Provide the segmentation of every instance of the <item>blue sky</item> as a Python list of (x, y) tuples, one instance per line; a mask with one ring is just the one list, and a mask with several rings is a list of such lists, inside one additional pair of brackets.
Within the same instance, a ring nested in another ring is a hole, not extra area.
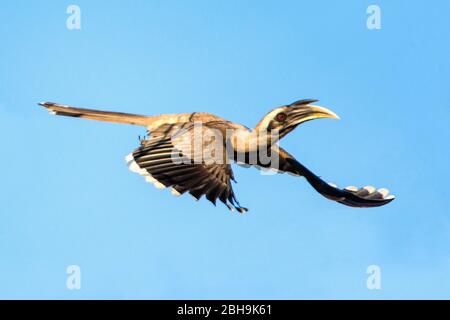
[[(448, 1), (395, 1), (388, 1), (226, 1), (135, 1), (128, 5), (121, 1), (18, 1), (1, 3), (0, 18), (0, 140), (2, 147), (0, 197), (0, 298), (47, 298), (70, 299), (112, 298), (139, 299), (203, 298), (332, 299), (450, 298), (450, 165), (450, 60)], [(215, 207), (205, 200), (194, 202), (188, 195), (176, 199), (167, 191), (158, 190), (128, 170), (123, 157), (137, 147), (142, 128), (50, 116), (35, 103), (46, 100), (82, 106), (145, 114), (208, 111), (251, 127), (271, 108), (303, 98), (315, 98), (341, 116), (341, 121), (321, 120), (306, 123), (283, 140), (281, 145), (316, 173), (341, 186), (370, 184), (389, 188), (398, 198), (389, 205), (374, 209), (354, 209), (323, 199), (302, 179), (284, 175), (264, 176), (254, 169), (234, 168), (238, 184), (233, 187), (241, 203), (251, 209), (247, 215), (230, 214), (224, 206)], [(66, 29), (66, 7), (72, 3), (81, 7), (81, 30)], [(380, 5), (382, 30), (368, 30), (366, 8), (371, 4)], [(66, 269), (70, 264), (81, 267), (81, 290), (68, 290)], [(366, 269), (370, 264), (381, 267), (381, 290), (368, 290)]]

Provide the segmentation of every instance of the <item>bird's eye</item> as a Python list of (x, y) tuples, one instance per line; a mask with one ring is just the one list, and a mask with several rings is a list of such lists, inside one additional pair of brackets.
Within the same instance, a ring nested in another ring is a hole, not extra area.
[(275, 118), (278, 122), (284, 122), (286, 120), (287, 116), (285, 113), (281, 112), (282, 113), (278, 113)]

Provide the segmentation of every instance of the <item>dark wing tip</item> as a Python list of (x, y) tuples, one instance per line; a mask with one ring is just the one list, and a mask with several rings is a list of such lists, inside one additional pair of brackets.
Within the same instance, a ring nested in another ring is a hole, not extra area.
[(237, 211), (243, 214), (244, 213), (248, 212), (248, 208), (242, 207), (236, 207)]
[(353, 186), (350, 186), (343, 189), (338, 189), (334, 184), (328, 184), (335, 189), (336, 195), (344, 196), (336, 201), (342, 204), (354, 207), (377, 207), (385, 205), (389, 203), (395, 199), (395, 196), (389, 194), (389, 190), (384, 188), (378, 189), (378, 190), (371, 186), (367, 186), (362, 188), (357, 188)]
[(289, 158), (286, 159), (288, 163), (292, 165), (298, 173), (305, 177), (315, 190), (325, 197), (329, 199), (351, 207), (378, 207), (389, 203), (395, 199), (394, 195), (389, 195), (389, 190), (384, 188), (378, 189), (378, 190), (371, 186), (368, 186), (361, 188), (350, 186), (343, 189), (338, 188), (334, 183), (327, 183), (318, 176), (313, 173), (307, 168), (293, 158)]

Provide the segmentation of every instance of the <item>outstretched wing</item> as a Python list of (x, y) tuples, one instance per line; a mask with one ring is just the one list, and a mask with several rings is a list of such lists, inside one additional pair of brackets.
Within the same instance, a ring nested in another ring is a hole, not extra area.
[[(187, 125), (178, 131), (174, 128), (164, 128), (173, 133), (172, 137), (168, 137), (166, 130), (161, 130), (160, 134), (155, 134), (153, 138), (141, 141), (141, 146), (129, 155), (126, 159), (130, 169), (144, 176), (148, 182), (154, 183), (157, 188), (171, 187), (173, 195), (179, 195), (188, 192), (198, 201), (203, 195), (215, 205), (218, 198), (222, 202), (231, 210), (235, 209), (242, 213), (248, 210), (241, 206), (237, 200), (230, 181), (234, 180), (232, 168), (225, 160), (219, 161), (205, 157), (205, 150), (213, 144), (216, 146), (220, 144), (224, 147), (224, 141), (204, 141), (199, 150), (191, 148), (194, 143), (194, 125)], [(199, 130), (200, 134), (204, 135), (206, 127), (202, 126)], [(222, 154), (217, 155), (224, 158), (225, 149), (221, 148)], [(212, 148), (211, 153), (218, 151)]]
[(327, 183), (308, 169), (287, 152), (280, 148), (279, 150), (280, 158), (279, 171), (291, 173), (297, 175), (304, 176), (314, 189), (328, 199), (333, 200), (348, 206), (357, 207), (376, 207), (384, 205), (395, 199), (395, 196), (389, 195), (389, 191), (384, 188), (376, 190), (374, 187), (370, 186), (359, 188), (352, 186), (341, 189), (331, 183)]

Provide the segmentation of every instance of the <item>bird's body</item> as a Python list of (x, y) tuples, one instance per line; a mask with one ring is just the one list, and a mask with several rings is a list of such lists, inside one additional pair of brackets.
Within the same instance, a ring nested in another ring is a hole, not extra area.
[(301, 164), (290, 154), (278, 146), (277, 142), (301, 123), (318, 118), (338, 118), (336, 114), (325, 108), (311, 105), (316, 100), (300, 100), (289, 105), (282, 106), (271, 111), (252, 129), (206, 112), (197, 112), (178, 114), (164, 114), (156, 116), (150, 116), (77, 108), (49, 102), (39, 104), (49, 109), (52, 114), (110, 122), (143, 126), (147, 128), (148, 137), (141, 140), (141, 146), (126, 157), (129, 169), (143, 176), (158, 188), (170, 187), (174, 196), (189, 192), (197, 200), (204, 195), (215, 204), (218, 198), (231, 210), (236, 209), (240, 212), (246, 212), (247, 208), (241, 207), (234, 194), (231, 183), (234, 178), (231, 163), (235, 162), (246, 165), (304, 177), (320, 193), (329, 199), (354, 207), (373, 207), (383, 205), (393, 200), (394, 196), (388, 196), (387, 188), (376, 190), (372, 187), (339, 189), (334, 185), (326, 183)]

